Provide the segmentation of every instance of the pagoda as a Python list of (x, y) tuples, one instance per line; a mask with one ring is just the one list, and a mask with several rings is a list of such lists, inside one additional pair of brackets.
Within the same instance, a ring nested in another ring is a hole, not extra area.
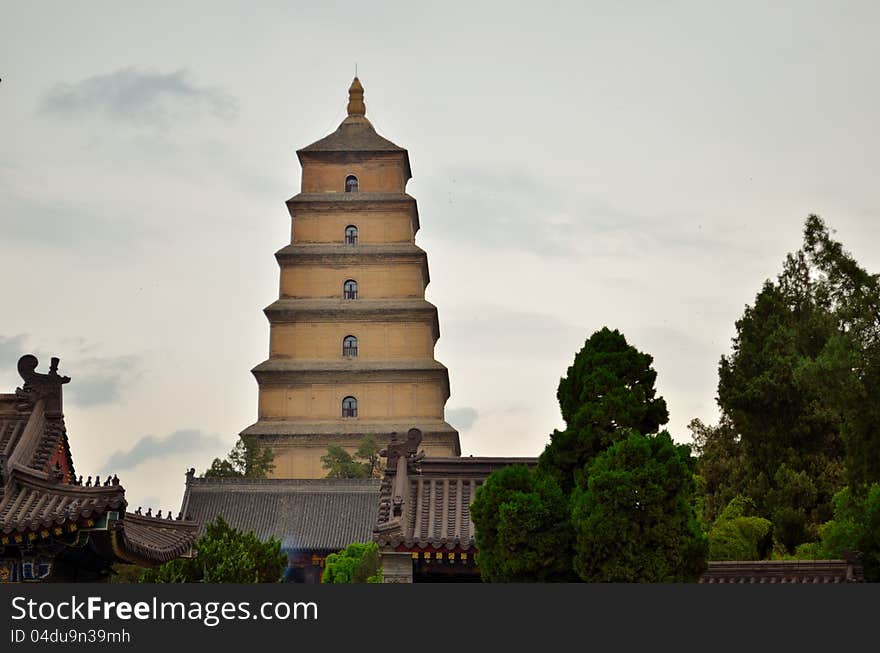
[(429, 277), (426, 253), (414, 243), (420, 222), (415, 199), (405, 192), (412, 172), (407, 151), (379, 135), (366, 117), (363, 87), (356, 76), (349, 89), (348, 114), (335, 132), (296, 152), (302, 168), (301, 192), (286, 202), (292, 221), (291, 242), (275, 254), (280, 267), (280, 298), (264, 310), (270, 325), (269, 358), (252, 369), (259, 386), (258, 421), (241, 432), (275, 452), (273, 478), (323, 478), (328, 474), (321, 460), (332, 444), (353, 453), (367, 436), (382, 447), (417, 426), (423, 433), (422, 450), (427, 456), (460, 456), (459, 433), (445, 421), (444, 407), (450, 393), (447, 369), (434, 359), (434, 346), (440, 335), (437, 308), (424, 299)]

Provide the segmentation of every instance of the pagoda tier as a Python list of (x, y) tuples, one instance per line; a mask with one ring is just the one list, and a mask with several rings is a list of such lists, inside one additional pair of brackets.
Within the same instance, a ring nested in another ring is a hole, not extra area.
[(377, 134), (365, 115), (362, 87), (356, 78), (349, 90), (349, 115), (334, 133), (297, 152), (302, 168), (302, 191), (287, 202), (292, 224), (290, 244), (275, 253), (280, 270), (279, 299), (264, 310), (270, 325), (269, 358), (252, 370), (260, 388), (258, 421), (242, 432), (275, 451), (275, 478), (318, 478), (328, 473), (321, 461), (329, 446), (339, 446), (353, 453), (367, 436), (381, 447), (415, 426), (425, 433), (424, 450), (434, 456), (460, 456), (459, 435), (444, 419), (444, 406), (450, 395), (448, 370), (434, 359), (434, 348), (440, 334), (436, 307), (425, 300), (425, 290), (430, 280), (426, 253), (414, 243), (420, 224), (416, 201), (404, 191), (411, 174), (408, 152)]
[(288, 210), (295, 219), (292, 243), (345, 243), (344, 228), (354, 221), (358, 224), (358, 244), (402, 242), (412, 242), (420, 227), (419, 216), (415, 199), (405, 193), (371, 192), (351, 192), (347, 193), (301, 193), (287, 201)]

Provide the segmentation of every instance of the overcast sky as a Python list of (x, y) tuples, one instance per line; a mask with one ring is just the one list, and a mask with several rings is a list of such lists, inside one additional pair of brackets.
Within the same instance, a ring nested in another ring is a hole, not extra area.
[(439, 307), (441, 335), (435, 354), (450, 370), (449, 421), (459, 428), (465, 455), (537, 455), (560, 420), (555, 386), (587, 336), (604, 325), (622, 330), (631, 343), (654, 356), (659, 390), (669, 403), (672, 436), (686, 442), (689, 419), (715, 420), (718, 359), (729, 350), (736, 318), (799, 243), (806, 214), (820, 213), (864, 266), (880, 271), (880, 78), (880, 4), (873, 2), (639, 2), (491, 3), (325, 2), (7, 3), (0, 18), (0, 392), (11, 392), (20, 382), (14, 366), (21, 353), (36, 352), (44, 372), (53, 354), (73, 381), (66, 387), (65, 410), (78, 473), (119, 474), (131, 505), (178, 510), (186, 467), (202, 470), (232, 447), (239, 431), (256, 420), (257, 386), (249, 370), (268, 356), (268, 325), (261, 310), (278, 296), (278, 269), (273, 254), (290, 239), (285, 200), (299, 191), (300, 170), (294, 151), (330, 133), (342, 119), (356, 61), (369, 116), (381, 134), (409, 150), (414, 173), (407, 190), (418, 200), (422, 227), (416, 242), (428, 252), (431, 278), (426, 297)]

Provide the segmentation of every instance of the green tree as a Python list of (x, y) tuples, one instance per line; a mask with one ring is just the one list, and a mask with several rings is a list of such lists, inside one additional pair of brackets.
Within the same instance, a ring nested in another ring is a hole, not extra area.
[(739, 437), (728, 418), (723, 417), (717, 426), (709, 426), (697, 419), (692, 420), (688, 426), (693, 442), (692, 449), (697, 458), (697, 471), (700, 495), (700, 511), (698, 515), (707, 530), (718, 518), (732, 500), (739, 495), (752, 480), (748, 477)]
[(572, 519), (575, 535), (574, 569), (586, 582), (695, 582), (705, 569), (708, 544), (693, 508), (693, 463), (688, 445), (676, 445), (666, 431), (650, 436), (631, 431), (594, 459), (572, 496)]
[(241, 436), (232, 450), (228, 454), (226, 459), (215, 458), (210, 467), (202, 476), (209, 478), (226, 477), (265, 478), (274, 468), (274, 453), (270, 448), (260, 446), (255, 436)]
[(379, 454), (380, 449), (373, 437), (367, 436), (361, 442), (354, 456), (361, 461), (364, 466), (367, 478), (382, 478), (384, 474), (384, 469), (382, 465), (382, 460)]
[[(833, 459), (842, 460), (843, 454), (839, 417), (830, 402), (816, 366), (825, 346), (836, 332), (835, 319), (809, 294), (809, 270), (802, 259), (790, 256), (777, 284), (767, 281), (752, 307), (747, 307), (743, 316), (736, 324), (737, 333), (731, 355), (722, 357), (719, 369), (718, 402), (724, 414), (728, 416), (741, 440), (751, 476), (762, 474), (769, 479), (774, 478), (780, 465), (784, 463), (796, 471), (808, 470), (813, 477)], [(766, 498), (753, 497), (760, 507)]]
[(253, 532), (245, 533), (230, 526), (222, 517), (218, 516), (215, 521), (206, 524), (205, 532), (195, 543), (193, 556), (189, 558), (178, 558), (153, 569), (146, 570), (140, 577), (140, 583), (261, 583), (278, 582), (287, 564), (287, 556), (280, 550), (280, 541), (273, 538), (262, 543)]
[(773, 488), (768, 494), (768, 503), (771, 508), (770, 514), (775, 540), (784, 546), (787, 551), (794, 551), (798, 545), (817, 539), (819, 518), (815, 516), (818, 506), (818, 490), (812, 477), (805, 471), (796, 472), (783, 463), (778, 468), (774, 478)]
[(606, 327), (594, 333), (577, 354), (565, 377), (560, 380), (557, 395), (566, 429), (552, 433), (550, 443), (539, 458), (539, 468), (554, 475), (566, 493), (570, 492), (590, 461), (632, 428), (644, 434), (657, 432), (660, 426), (668, 421), (667, 407), (662, 397), (657, 397), (655, 387), (656, 373), (651, 366), (653, 358), (628, 344), (624, 336), (617, 330), (611, 331)]
[(378, 546), (374, 541), (367, 543), (352, 543), (340, 552), (331, 554), (326, 558), (324, 570), (322, 576), (322, 582), (338, 584), (365, 583), (382, 583), (382, 576)]
[(833, 559), (843, 558), (856, 552), (860, 553), (866, 580), (873, 582), (880, 582), (880, 484), (873, 483), (861, 492), (852, 492), (850, 488), (844, 488), (834, 496), (834, 518), (820, 528), (821, 540), (817, 557)]
[(704, 505), (720, 506), (734, 493), (753, 498), (759, 514), (772, 520), (775, 539), (789, 555), (802, 544), (817, 540), (819, 526), (832, 517), (832, 497), (848, 480), (856, 493), (880, 477), (880, 462), (874, 453), (880, 445), (880, 406), (870, 398), (880, 396), (880, 280), (861, 269), (818, 217), (811, 214), (805, 223), (803, 248), (787, 257), (782, 272), (775, 281), (768, 281), (737, 323), (732, 354), (722, 357), (719, 369), (718, 400), (726, 427), (736, 436), (703, 453), (699, 471), (740, 470), (716, 485), (707, 483)]
[(809, 260), (814, 280), (815, 294), (833, 314), (839, 328), (824, 352), (820, 372), (827, 391), (843, 416), (841, 430), (846, 450), (847, 475), (854, 492), (860, 493), (872, 483), (880, 481), (880, 456), (875, 455), (880, 448), (880, 406), (876, 400), (880, 393), (880, 275), (867, 273), (839, 242), (833, 239), (830, 230), (818, 216), (810, 215), (805, 224), (803, 253)]
[(772, 523), (767, 519), (754, 515), (755, 503), (746, 497), (736, 496), (731, 500), (718, 517), (708, 534), (710, 560), (759, 560), (768, 556), (772, 546)]
[(321, 458), (324, 468), (328, 470), (327, 478), (349, 479), (368, 478), (381, 478), (383, 474), (379, 452), (379, 448), (374, 439), (366, 436), (361, 442), (354, 456), (340, 446), (332, 445), (327, 449), (327, 453)]
[(546, 582), (574, 579), (571, 563), (572, 538), (568, 500), (553, 476), (533, 471), (522, 465), (514, 465), (495, 471), (477, 491), (470, 511), (476, 530), (477, 558), (482, 579), (488, 582)]
[[(706, 541), (695, 515), (694, 471), (688, 447), (673, 445), (668, 433), (655, 434), (668, 417), (665, 401), (656, 395), (652, 357), (629, 345), (622, 333), (603, 328), (588, 339), (559, 385), (557, 395), (567, 429), (554, 432), (534, 471), (515, 466), (493, 472), (477, 493), (471, 512), (474, 520), (481, 573), (485, 581), (613, 580), (659, 581), (696, 579), (705, 565)], [(613, 495), (618, 481), (626, 484), (630, 492), (641, 493), (643, 512), (634, 515), (632, 503), (620, 502)], [(641, 467), (628, 469), (615, 467), (637, 458)]]

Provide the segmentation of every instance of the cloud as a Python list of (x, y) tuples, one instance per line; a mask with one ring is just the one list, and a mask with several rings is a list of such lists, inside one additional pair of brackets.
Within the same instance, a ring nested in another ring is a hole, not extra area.
[(516, 168), (497, 170), (461, 168), (448, 170), (442, 180), (442, 187), (429, 187), (426, 192), (428, 204), (444, 208), (443, 230), (436, 235), (450, 239), (460, 239), (464, 233), (469, 243), (478, 242), (485, 248), (528, 251), (544, 257), (612, 256), (658, 250), (683, 249), (688, 251), (741, 249), (722, 228), (704, 229), (705, 217), (682, 212), (660, 211), (650, 214), (629, 210), (607, 202), (579, 188), (566, 189)]
[(147, 240), (155, 241), (158, 235), (156, 230), (144, 224), (131, 215), (117, 214), (110, 219), (100, 215), (93, 210), (74, 206), (72, 202), (61, 205), (45, 199), (24, 197), (0, 181), (0, 215), (13, 216), (3, 223), (3, 238), (9, 242), (18, 242), (71, 251), (71, 244), (76, 243), (75, 251), (80, 252), (84, 249), (99, 256), (100, 260), (130, 258), (132, 251)]
[(233, 118), (237, 112), (237, 102), (232, 96), (221, 90), (195, 84), (186, 70), (165, 73), (141, 70), (129, 67), (104, 75), (93, 76), (73, 83), (59, 83), (46, 94), (41, 109), (47, 113), (65, 117), (86, 115), (101, 112), (110, 119), (119, 122), (165, 128), (176, 120), (193, 118), (206, 114), (223, 119)]
[(92, 358), (75, 361), (65, 373), (72, 379), (65, 389), (65, 398), (71, 402), (84, 407), (116, 403), (120, 398), (122, 393), (129, 385), (140, 377), (139, 360), (136, 356), (123, 356), (112, 358)]
[(467, 431), (471, 428), (478, 418), (479, 414), (477, 410), (471, 407), (461, 407), (446, 410), (446, 417), (449, 423), (456, 427), (460, 431)]
[(164, 438), (148, 435), (140, 439), (127, 451), (119, 450), (110, 455), (103, 467), (105, 471), (112, 473), (123, 470), (131, 469), (149, 460), (159, 459), (176, 454), (201, 452), (208, 448), (215, 448), (227, 441), (215, 435), (211, 435), (196, 429), (176, 430)]

